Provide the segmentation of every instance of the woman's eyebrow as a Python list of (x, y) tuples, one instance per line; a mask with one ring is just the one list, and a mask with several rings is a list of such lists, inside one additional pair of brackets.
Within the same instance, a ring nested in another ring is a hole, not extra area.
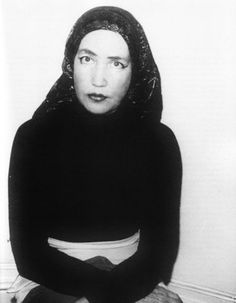
[(96, 54), (92, 51), (88, 49), (84, 48), (85, 49), (79, 49), (78, 53), (82, 53), (81, 52), (94, 56), (97, 56), (97, 54)]
[(108, 59), (115, 60), (122, 60), (129, 61), (129, 58), (125, 57), (115, 56), (109, 56)]

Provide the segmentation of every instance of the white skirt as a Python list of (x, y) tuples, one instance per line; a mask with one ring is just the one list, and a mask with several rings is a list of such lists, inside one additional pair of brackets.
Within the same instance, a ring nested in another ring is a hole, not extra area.
[[(97, 256), (101, 256), (106, 258), (115, 265), (120, 263), (133, 255), (137, 251), (139, 240), (139, 231), (130, 237), (121, 240), (113, 241), (91, 242), (84, 242), (80, 243), (70, 242), (63, 241), (52, 238), (48, 238), (48, 242), (49, 246), (55, 248), (60, 251), (72, 257), (79, 259), (83, 261)], [(17, 301), (17, 303), (21, 303), (29, 292), (34, 288), (40, 285), (36, 283), (18, 275), (13, 283), (9, 288), (7, 292), (13, 296)]]

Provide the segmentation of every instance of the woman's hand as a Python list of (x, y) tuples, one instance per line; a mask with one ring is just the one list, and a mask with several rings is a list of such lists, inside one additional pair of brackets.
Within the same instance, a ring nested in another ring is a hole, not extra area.
[(169, 290), (165, 287), (164, 287), (158, 285), (149, 295), (135, 303), (183, 303), (183, 302), (179, 296), (175, 293)]
[(183, 303), (183, 302), (179, 296), (175, 293), (166, 288), (165, 288), (161, 286), (157, 286), (154, 290), (153, 292), (156, 296), (156, 302), (165, 303)]

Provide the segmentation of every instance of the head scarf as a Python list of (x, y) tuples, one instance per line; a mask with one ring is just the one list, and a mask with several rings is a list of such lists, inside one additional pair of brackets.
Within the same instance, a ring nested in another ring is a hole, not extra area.
[(131, 83), (125, 98), (122, 101), (128, 109), (134, 112), (141, 118), (151, 119), (152, 118), (159, 122), (161, 118), (162, 106), (161, 84), (159, 72), (155, 62), (145, 34), (142, 27), (139, 23), (129, 12), (117, 7), (105, 6), (100, 6), (92, 9), (83, 14), (77, 21), (73, 27), (67, 39), (62, 66), (63, 73), (50, 90), (46, 97), (45, 101), (41, 104), (34, 114), (34, 119), (43, 116), (47, 113), (57, 109), (74, 102), (79, 102), (76, 97), (74, 86), (73, 73), (73, 69), (74, 59), (81, 41), (85, 35), (93, 31), (101, 29), (108, 30), (119, 33), (127, 43), (130, 53), (132, 64), (132, 76)]

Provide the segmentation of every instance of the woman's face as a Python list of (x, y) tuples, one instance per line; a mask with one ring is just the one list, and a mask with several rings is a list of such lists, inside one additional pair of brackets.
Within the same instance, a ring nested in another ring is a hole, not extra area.
[(128, 47), (125, 41), (119, 33), (114, 32), (107, 30), (97, 30), (87, 34), (81, 41), (74, 62), (74, 83), (76, 94), (81, 104), (90, 112), (96, 114), (102, 114), (114, 112), (120, 104), (123, 98), (126, 94), (130, 84), (131, 78), (131, 60)]

